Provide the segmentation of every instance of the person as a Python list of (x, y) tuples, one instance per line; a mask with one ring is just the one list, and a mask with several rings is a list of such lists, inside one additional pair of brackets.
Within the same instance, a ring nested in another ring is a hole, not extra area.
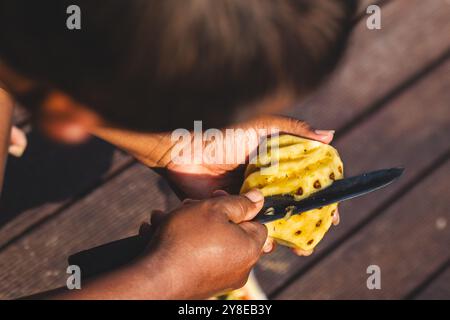
[[(190, 128), (195, 120), (202, 120), (204, 128), (279, 129), (284, 132), (328, 143), (333, 139), (333, 131), (313, 129), (302, 121), (271, 114), (311, 93), (332, 71), (342, 55), (350, 32), (356, 1), (316, 0), (228, 0), (202, 1), (152, 0), (104, 1), (90, 0), (68, 1), (0, 1), (0, 109), (11, 108), (14, 99), (28, 109), (39, 127), (52, 138), (65, 143), (79, 143), (94, 135), (116, 145), (165, 177), (184, 201), (179, 207), (169, 213), (153, 212), (151, 225), (142, 224), (139, 235), (149, 243), (145, 253), (121, 267), (83, 282), (83, 290), (60, 290), (38, 296), (44, 298), (69, 299), (99, 299), (103, 298), (156, 299), (207, 298), (214, 294), (242, 286), (259, 257), (273, 249), (273, 242), (267, 238), (267, 229), (262, 225), (251, 221), (264, 203), (263, 195), (256, 189), (244, 195), (236, 195), (242, 178), (242, 164), (201, 164), (178, 165), (171, 160), (170, 151), (174, 146), (170, 131), (179, 128)], [(68, 6), (74, 4), (80, 8), (80, 29), (70, 30), (66, 25)], [(297, 252), (306, 256), (312, 252)]]

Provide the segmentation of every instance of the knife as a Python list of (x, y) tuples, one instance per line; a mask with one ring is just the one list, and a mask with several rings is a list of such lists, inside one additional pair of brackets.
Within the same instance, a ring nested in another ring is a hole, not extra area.
[[(335, 181), (331, 186), (313, 194), (307, 198), (300, 200), (295, 200), (293, 196), (286, 195), (265, 197), (264, 205), (254, 220), (263, 223), (274, 221), (286, 217), (286, 214), (297, 214), (327, 205), (361, 196), (381, 188), (388, 185), (401, 176), (404, 170), (403, 168), (392, 168), (366, 173), (356, 176)], [(148, 240), (137, 235), (112, 242), (71, 255), (68, 260), (69, 265), (78, 265), (82, 271), (83, 277), (88, 277), (127, 263), (144, 251), (147, 245)]]
[(403, 174), (405, 168), (390, 168), (366, 173), (356, 176), (335, 181), (332, 185), (301, 200), (296, 200), (292, 195), (281, 195), (265, 197), (264, 205), (254, 220), (262, 223), (266, 223), (284, 218), (287, 215), (294, 215), (334, 203), (347, 200), (364, 195), (389, 185)]

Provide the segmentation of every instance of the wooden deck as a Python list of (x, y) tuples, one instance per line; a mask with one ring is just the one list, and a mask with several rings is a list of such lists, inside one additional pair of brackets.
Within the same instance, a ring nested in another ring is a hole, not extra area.
[[(381, 1), (362, 1), (363, 5), (378, 3), (382, 6), (382, 30), (371, 31), (366, 28), (363, 10), (355, 24), (355, 31), (346, 57), (334, 75), (314, 96), (285, 113), (306, 120), (317, 128), (336, 129), (337, 133), (334, 143), (342, 155), (347, 175), (384, 167), (403, 166), (407, 169), (403, 178), (391, 187), (341, 205), (341, 225), (332, 229), (310, 257), (296, 257), (283, 247), (261, 260), (256, 270), (261, 285), (270, 298), (277, 299), (421, 299), (450, 298), (450, 62), (450, 2), (445, 0), (385, 0)], [(0, 212), (0, 298), (9, 299), (65, 285), (67, 256), (76, 251), (134, 234), (140, 222), (146, 219), (150, 210), (172, 208), (178, 201), (167, 185), (153, 172), (104, 142), (93, 140), (85, 145), (74, 148), (54, 145), (29, 127), (26, 113), (18, 110), (15, 121), (29, 132), (29, 148), (22, 159), (9, 159)], [(368, 265), (378, 265), (381, 269), (381, 290), (368, 290), (366, 286)]]

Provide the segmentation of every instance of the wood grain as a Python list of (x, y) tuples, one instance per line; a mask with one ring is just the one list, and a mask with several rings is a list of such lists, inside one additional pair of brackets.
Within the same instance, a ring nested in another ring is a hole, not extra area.
[(132, 235), (137, 233), (140, 224), (144, 221), (148, 221), (152, 209), (165, 209), (176, 206), (177, 200), (173, 197), (165, 197), (169, 192), (168, 186), (164, 184), (154, 184), (158, 177), (154, 172), (139, 164), (135, 164), (131, 168), (114, 178), (103, 187), (96, 190), (75, 204), (28, 235), (14, 242), (0, 253), (0, 298), (13, 298), (65, 285), (66, 278), (67, 258), (72, 253), (108, 242)]
[(425, 289), (413, 298), (421, 300), (437, 300), (439, 299), (450, 300), (450, 265), (446, 263), (447, 268), (441, 273), (430, 283), (424, 288)]
[(450, 38), (445, 30), (450, 30), (450, 2), (443, 0), (428, 1), (414, 0), (396, 0), (385, 3), (382, 7), (382, 30), (367, 30), (366, 21), (363, 17), (355, 28), (348, 50), (340, 66), (323, 87), (305, 102), (285, 113), (307, 121), (316, 128), (338, 130), (346, 126), (353, 118), (362, 114), (378, 100), (383, 98), (428, 65), (444, 54), (450, 47)]
[(20, 158), (9, 157), (6, 170), (5, 183), (0, 204), (0, 248), (37, 223), (49, 217), (54, 213), (78, 198), (86, 191), (108, 180), (117, 170), (131, 161), (131, 157), (116, 149), (104, 142), (94, 139), (83, 145), (75, 147), (68, 147), (55, 144), (35, 132), (31, 132), (28, 136), (29, 145), (24, 155)]
[[(449, 226), (443, 226), (439, 221), (450, 221), (450, 204), (447, 198), (442, 196), (450, 191), (450, 181), (447, 176), (450, 171), (450, 160), (431, 175), (422, 183), (415, 185), (414, 189), (397, 202), (374, 221), (362, 229), (326, 258), (312, 270), (286, 288), (278, 298), (283, 299), (399, 299), (403, 298), (441, 265), (450, 258), (448, 247), (450, 240)], [(366, 283), (368, 275), (366, 271), (369, 265), (378, 265), (381, 271), (381, 290), (368, 290)]]
[(307, 258), (294, 256), (290, 251), (281, 249), (273, 254), (264, 258), (259, 265), (257, 274), (263, 287), (268, 293), (272, 293), (294, 276), (306, 268), (338, 241), (347, 235), (349, 231), (371, 215), (373, 211), (396, 192), (410, 185), (415, 178), (437, 158), (449, 149), (448, 138), (450, 134), (450, 120), (448, 102), (450, 98), (447, 81), (450, 70), (450, 60), (448, 62), (388, 105), (382, 110), (337, 141), (336, 146), (344, 162), (344, 169), (348, 177), (366, 171), (397, 166), (403, 166), (407, 169), (402, 179), (389, 187), (367, 196), (340, 204), (341, 223), (338, 227), (332, 229), (318, 246), (315, 254)]

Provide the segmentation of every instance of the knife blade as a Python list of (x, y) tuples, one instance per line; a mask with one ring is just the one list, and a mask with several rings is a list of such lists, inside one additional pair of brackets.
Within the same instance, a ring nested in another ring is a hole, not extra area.
[(281, 195), (265, 197), (264, 206), (253, 220), (262, 223), (266, 223), (284, 218), (288, 214), (293, 215), (298, 214), (330, 204), (347, 200), (364, 195), (389, 185), (403, 174), (405, 168), (390, 168), (366, 173), (356, 176), (335, 181), (332, 185), (301, 200), (295, 200), (294, 196), (288, 195)]

